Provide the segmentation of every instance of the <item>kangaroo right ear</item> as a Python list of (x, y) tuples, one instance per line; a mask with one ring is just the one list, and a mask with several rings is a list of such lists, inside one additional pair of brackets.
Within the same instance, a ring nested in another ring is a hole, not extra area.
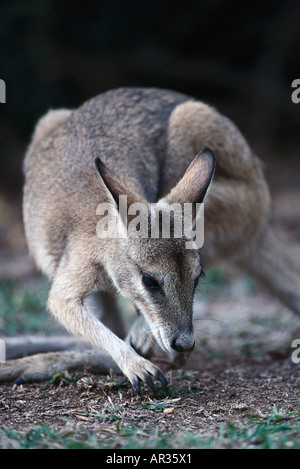
[(96, 167), (106, 187), (112, 196), (118, 207), (119, 205), (119, 195), (127, 195), (127, 204), (128, 206), (136, 202), (141, 202), (140, 197), (130, 188), (122, 181), (110, 171), (107, 167), (101, 160), (99, 157), (96, 157), (95, 162)]
[(164, 199), (168, 203), (178, 202), (181, 203), (202, 203), (213, 178), (215, 170), (215, 156), (212, 150), (208, 148), (204, 148), (194, 159), (189, 166), (183, 176), (171, 191)]

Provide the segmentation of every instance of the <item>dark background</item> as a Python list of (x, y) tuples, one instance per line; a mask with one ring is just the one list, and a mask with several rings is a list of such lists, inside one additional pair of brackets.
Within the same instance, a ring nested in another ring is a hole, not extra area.
[(1, 65), (0, 78), (6, 81), (6, 104), (0, 104), (0, 194), (20, 199), (22, 186), (22, 160), (36, 120), (50, 108), (65, 107), (76, 107), (88, 98), (108, 89), (121, 86), (151, 86), (175, 89), (192, 95), (215, 106), (235, 121), (262, 158), (270, 158), (274, 155), (295, 158), (299, 144), (300, 105), (291, 102), (291, 82), (300, 76), (299, 62), (300, 40), (300, 1), (264, 1), (259, 3), (224, 0), (185, 1), (178, 3), (172, 0), (132, 1), (117, 0), (91, 1), (12, 0), (0, 2), (0, 49)]

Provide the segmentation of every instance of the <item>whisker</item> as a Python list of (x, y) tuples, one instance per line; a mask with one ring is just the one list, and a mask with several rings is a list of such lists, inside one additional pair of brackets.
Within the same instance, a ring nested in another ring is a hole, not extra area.
[(209, 337), (213, 337), (213, 334), (212, 334), (206, 330), (203, 329), (198, 327), (199, 323), (203, 324), (203, 321), (213, 321), (218, 323), (224, 326), (225, 327), (226, 326), (225, 321), (219, 319), (208, 317), (199, 317), (197, 318), (193, 318), (194, 333), (195, 333), (196, 338), (199, 338), (203, 334)]
[(196, 338), (202, 337), (201, 336), (201, 334), (203, 334), (210, 337), (213, 337), (213, 335), (209, 332), (202, 329), (194, 329), (194, 334)]
[(192, 319), (194, 320), (192, 321), (197, 321), (208, 320), (218, 322), (225, 325), (225, 321), (220, 319), (207, 317), (200, 317), (202, 318), (197, 317)]

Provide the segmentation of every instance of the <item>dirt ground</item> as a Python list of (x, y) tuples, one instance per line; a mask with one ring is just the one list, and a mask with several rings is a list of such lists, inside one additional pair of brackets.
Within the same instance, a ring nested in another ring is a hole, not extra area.
[[(197, 347), (180, 368), (167, 371), (166, 375), (170, 383), (171, 394), (162, 408), (157, 408), (157, 402), (146, 387), (142, 387), (142, 396), (138, 397), (129, 384), (123, 381), (122, 377), (103, 377), (99, 379), (80, 369), (77, 374), (80, 378), (77, 382), (67, 383), (63, 380), (59, 383), (46, 386), (42, 384), (0, 385), (0, 425), (14, 431), (23, 432), (41, 422), (57, 431), (71, 429), (80, 434), (91, 432), (99, 439), (111, 438), (116, 432), (116, 421), (120, 429), (130, 425), (139, 429), (140, 438), (147, 438), (154, 429), (168, 435), (187, 431), (204, 439), (219, 432), (220, 424), (230, 421), (236, 425), (247, 424), (246, 414), (270, 414), (275, 406), (278, 411), (300, 411), (299, 393), (300, 389), (300, 364), (292, 362), (292, 341), (300, 337), (300, 320), (259, 286), (253, 283), (231, 268), (224, 268), (226, 282), (217, 288), (199, 295), (195, 305), (195, 327), (197, 338)], [(275, 229), (280, 237), (293, 248), (299, 258), (300, 226), (300, 190), (297, 178), (289, 172), (291, 185), (280, 187), (281, 178), (278, 172), (270, 176), (274, 187), (278, 182), (278, 190), (274, 195)]]
[[(291, 341), (300, 337), (300, 325), (296, 318), (262, 292), (246, 296), (245, 303), (232, 297), (223, 295), (205, 305), (210, 312), (210, 320), (198, 320), (198, 346), (181, 369), (168, 371), (166, 375), (170, 383), (171, 395), (164, 403), (163, 412), (155, 412), (155, 400), (147, 388), (142, 387), (142, 396), (138, 397), (133, 389), (119, 377), (109, 377), (98, 379), (81, 370), (81, 378), (75, 383), (68, 384), (63, 380), (57, 385), (30, 384), (1, 386), (0, 409), (1, 425), (14, 431), (25, 432), (40, 421), (55, 430), (75, 429), (79, 432), (89, 431), (99, 438), (107, 438), (116, 432), (116, 417), (121, 428), (131, 425), (140, 428), (142, 438), (154, 429), (167, 434), (187, 431), (204, 439), (218, 433), (221, 423), (231, 422), (240, 425), (247, 423), (246, 414), (271, 414), (275, 404), (278, 411), (300, 411), (299, 392), (300, 387), (299, 364), (294, 364), (291, 359)], [(204, 310), (202, 303), (196, 306)]]

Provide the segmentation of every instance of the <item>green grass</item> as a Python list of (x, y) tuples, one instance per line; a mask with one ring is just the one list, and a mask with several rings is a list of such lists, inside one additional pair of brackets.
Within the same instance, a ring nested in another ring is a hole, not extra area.
[(250, 422), (249, 426), (238, 427), (229, 422), (221, 427), (220, 432), (220, 440), (225, 447), (257, 448), (262, 449), (300, 449), (300, 423), (297, 417), (297, 413), (285, 411), (278, 413), (275, 405), (273, 411), (270, 415), (264, 416), (246, 414)]
[(49, 380), (44, 383), (43, 387), (45, 388), (51, 385), (52, 384), (56, 385), (63, 384), (63, 385), (72, 383), (77, 382), (79, 378), (71, 376), (68, 371), (59, 371), (55, 373), (54, 374)]
[[(222, 424), (218, 433), (207, 438), (201, 438), (196, 435), (184, 430), (176, 434), (164, 434), (152, 429), (143, 428), (129, 424), (122, 427), (119, 417), (113, 413), (110, 420), (117, 420), (110, 430), (102, 430), (101, 437), (84, 430), (78, 436), (78, 431), (64, 431), (57, 432), (41, 423), (22, 434), (17, 433), (5, 428), (0, 429), (0, 448), (5, 446), (20, 449), (43, 448), (80, 449), (177, 449), (199, 449), (203, 448), (210, 449), (227, 448), (252, 449), (300, 449), (300, 422), (295, 412), (284, 411), (279, 413), (275, 407), (270, 415), (263, 416), (259, 415), (246, 415), (249, 421), (248, 425), (238, 426), (229, 421), (225, 424)], [(101, 420), (108, 419), (108, 415), (93, 415)], [(146, 403), (145, 407), (152, 411), (162, 411), (153, 409)]]
[(11, 336), (24, 333), (50, 333), (57, 329), (55, 322), (49, 319), (50, 315), (47, 313), (46, 308), (49, 286), (46, 279), (41, 278), (33, 285), (27, 285), (19, 281), (9, 279), (0, 281), (0, 331), (1, 335)]

